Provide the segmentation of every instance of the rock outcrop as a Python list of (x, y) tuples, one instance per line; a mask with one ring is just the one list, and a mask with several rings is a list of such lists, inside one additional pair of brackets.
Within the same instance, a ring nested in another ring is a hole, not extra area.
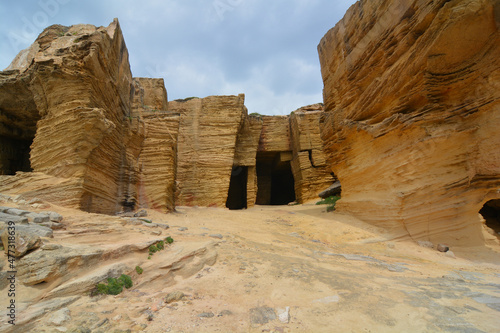
[(415, 1), (376, 0), (358, 2), (350, 8), (343, 19), (323, 37), (318, 47), (324, 85), (325, 116), (322, 120), (322, 131), (328, 164), (342, 184), (342, 199), (337, 204), (337, 210), (351, 213), (367, 221), (390, 230), (395, 234), (440, 243), (473, 245), (482, 243), (481, 224), (478, 213), (486, 201), (500, 198), (500, 137), (498, 130), (500, 123), (500, 33), (499, 2), (494, 0), (440, 1), (419, 0)]
[(182, 206), (206, 206), (225, 207), (229, 186), (230, 177), (234, 159), (237, 135), (247, 111), (244, 105), (244, 95), (235, 96), (211, 96), (204, 98), (195, 98), (184, 101), (174, 101), (169, 104), (170, 111), (178, 112), (180, 117), (178, 145), (177, 178), (177, 191), (176, 204)]
[(291, 114), (290, 119), (291, 136), (293, 157), (291, 163), (294, 179), (296, 197), (298, 202), (305, 202), (310, 200), (317, 199), (319, 193), (327, 188), (333, 183), (335, 179), (327, 165), (320, 133), (320, 118), (323, 112), (323, 104), (315, 104), (298, 109)]
[(292, 202), (296, 199), (293, 174), (291, 170), (290, 162), (292, 158), (292, 149), (290, 135), (290, 121), (288, 116), (262, 116), (263, 126), (260, 136), (256, 160), (258, 188), (256, 203), (261, 205), (278, 204), (285, 204)]
[(314, 105), (300, 109), (290, 116), (249, 116), (244, 103), (244, 95), (191, 98), (169, 102), (163, 79), (133, 78), (128, 64), (128, 53), (119, 24), (116, 20), (107, 27), (97, 27), (82, 24), (69, 27), (55, 25), (44, 30), (30, 48), (21, 52), (6, 71), (0, 73), (0, 191), (14, 195), (23, 195), (26, 199), (39, 198), (57, 204), (90, 212), (112, 214), (143, 208), (171, 211), (177, 206), (208, 206), (240, 209), (259, 204), (286, 204), (294, 201), (303, 202), (313, 199), (333, 182), (325, 161), (318, 127), (323, 105)]
[[(259, 117), (245, 117), (238, 132), (238, 135), (236, 143), (235, 154), (228, 196), (227, 207), (233, 207), (237, 208), (250, 207), (256, 203), (257, 195), (257, 185), (256, 156), (263, 125), (263, 120)], [(240, 183), (240, 188), (245, 186), (245, 174), (246, 176), (246, 190), (238, 191), (238, 186), (233, 186)], [(231, 202), (232, 199), (236, 202)]]
[[(0, 134), (4, 140), (15, 139), (27, 142), (31, 139), (30, 163), (33, 171), (65, 179), (78, 179), (75, 186), (79, 189), (75, 199), (76, 207), (89, 211), (111, 213), (118, 210), (121, 202), (129, 200), (128, 181), (136, 177), (137, 148), (144, 135), (143, 123), (130, 121), (130, 100), (133, 87), (126, 46), (117, 19), (110, 26), (98, 28), (90, 25), (78, 25), (66, 27), (56, 25), (45, 29), (30, 48), (20, 54), (7, 71), (2, 73), (0, 84), (2, 112), (5, 116), (2, 128), (11, 128), (17, 138), (4, 132)], [(8, 98), (19, 99), (20, 95), (26, 100), (17, 107)], [(32, 129), (36, 122), (36, 134)], [(135, 146), (129, 143), (138, 142)], [(11, 171), (7, 168), (3, 173)]]
[[(132, 105), (132, 117), (145, 123), (146, 134), (140, 150), (139, 167), (140, 168), (137, 193), (137, 202), (139, 207), (156, 209), (162, 211), (171, 211), (175, 209), (175, 187), (177, 155), (177, 142), (179, 126), (179, 114), (168, 111), (168, 101), (163, 79), (134, 78), (134, 99)], [(136, 202), (130, 202), (129, 208), (134, 210)], [(129, 181), (130, 186), (134, 187), (137, 182)]]

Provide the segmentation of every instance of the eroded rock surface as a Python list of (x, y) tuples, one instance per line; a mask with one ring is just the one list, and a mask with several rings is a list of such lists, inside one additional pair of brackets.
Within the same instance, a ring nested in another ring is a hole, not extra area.
[(499, 3), (493, 0), (439, 1), (396, 1), (377, 0), (358, 2), (350, 8), (343, 19), (323, 37), (318, 47), (324, 84), (325, 116), (321, 123), (328, 164), (342, 183), (342, 200), (337, 203), (337, 208), (392, 231), (394, 235), (454, 244), (482, 244), (481, 225), (478, 213), (485, 202), (500, 197), (500, 136), (497, 129), (500, 125), (500, 64)]
[[(138, 152), (128, 141), (141, 141), (144, 134), (143, 123), (129, 121), (132, 78), (128, 61), (128, 54), (118, 21), (116, 20), (107, 27), (96, 27), (82, 24), (69, 27), (55, 25), (45, 29), (32, 46), (18, 57), (0, 79), (0, 106), (10, 121), (2, 120), (1, 137), (32, 142), (29, 161), (33, 170), (55, 177), (74, 180), (71, 185), (73, 191), (72, 201), (73, 207), (95, 212), (114, 213), (123, 201), (134, 195), (128, 192), (128, 181), (134, 177)], [(11, 98), (24, 100), (21, 104), (10, 103)], [(2, 174), (10, 174), (11, 168), (2, 168)], [(36, 132), (32, 127), (36, 122)], [(21, 171), (29, 170), (16, 168)]]
[(247, 112), (244, 103), (244, 95), (237, 96), (211, 96), (204, 98), (195, 98), (184, 101), (173, 101), (169, 103), (170, 110), (180, 113), (179, 136), (178, 142), (177, 179), (178, 183), (176, 201), (177, 205), (184, 206), (206, 206), (225, 207), (229, 186), (230, 177), (234, 159), (238, 131)]
[(293, 156), (291, 164), (294, 177), (295, 191), (297, 201), (301, 203), (306, 202), (310, 200), (317, 199), (319, 193), (327, 188), (333, 183), (335, 179), (327, 165), (320, 133), (320, 119), (323, 112), (323, 104), (315, 104), (295, 110), (290, 116), (291, 139)]

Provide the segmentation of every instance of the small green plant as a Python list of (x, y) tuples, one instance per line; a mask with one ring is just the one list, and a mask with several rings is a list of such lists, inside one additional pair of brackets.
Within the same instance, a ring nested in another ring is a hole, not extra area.
[(107, 284), (100, 283), (96, 286), (97, 294), (116, 295), (120, 294), (123, 290), (123, 286), (128, 289), (132, 287), (133, 283), (131, 277), (127, 275), (123, 274), (118, 278), (107, 278)]
[(176, 102), (186, 102), (193, 99), (197, 99), (199, 97), (189, 97), (184, 99), (179, 99), (173, 100)]
[(151, 259), (152, 255), (157, 252), (163, 250), (165, 247), (165, 243), (170, 244), (174, 241), (172, 237), (168, 236), (165, 240), (166, 241), (161, 240), (149, 246), (149, 255), (148, 259)]
[(143, 269), (139, 266), (136, 266), (135, 268), (136, 272), (140, 275), (143, 273)]
[(152, 220), (144, 219), (138, 219), (146, 223), (152, 223)]
[(260, 117), (263, 115), (257, 112), (252, 112), (254, 113), (250, 113), (249, 116)]
[(157, 248), (156, 244), (152, 244), (149, 248), (149, 254), (151, 255), (157, 252), (158, 252), (158, 248)]
[(119, 279), (124, 285), (126, 289), (132, 288), (133, 284), (131, 277), (128, 275), (122, 274)]
[(317, 202), (316, 205), (328, 205), (326, 210), (329, 212), (334, 211), (335, 209), (336, 202), (342, 197), (339, 196), (331, 196)]

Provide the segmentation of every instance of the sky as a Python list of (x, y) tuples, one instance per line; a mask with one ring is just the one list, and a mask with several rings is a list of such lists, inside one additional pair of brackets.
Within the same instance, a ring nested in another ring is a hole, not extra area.
[(250, 112), (272, 115), (284, 115), (306, 105), (322, 102), (322, 82), (317, 47), (321, 39), (342, 17), (355, 0), (111, 0), (0, 0), (0, 70), (6, 68), (20, 50), (27, 48), (46, 27), (53, 24), (71, 25), (85, 23), (101, 26), (108, 26), (115, 17), (119, 19), (129, 54), (131, 70), (135, 77), (164, 78), (169, 100), (197, 96), (245, 94), (245, 104)]

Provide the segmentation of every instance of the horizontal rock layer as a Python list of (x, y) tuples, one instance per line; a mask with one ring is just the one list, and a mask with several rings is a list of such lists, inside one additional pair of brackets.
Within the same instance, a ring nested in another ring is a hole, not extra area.
[(319, 104), (315, 104), (297, 110), (292, 113), (290, 117), (291, 139), (293, 154), (291, 165), (294, 177), (294, 184), (296, 197), (297, 201), (302, 203), (311, 200), (317, 200), (319, 193), (329, 187), (335, 180), (330, 170), (327, 166), (320, 134), (320, 118), (323, 113), (323, 105)]
[(106, 28), (81, 24), (68, 27), (54, 25), (44, 30), (30, 48), (21, 52), (5, 72), (0, 72), (0, 175), (0, 190), (30, 198), (38, 197), (51, 202), (92, 212), (111, 214), (143, 207), (167, 211), (174, 210), (176, 205), (229, 207), (233, 209), (249, 207), (257, 202), (265, 204), (285, 204), (296, 199), (302, 202), (313, 198), (332, 182), (326, 167), (318, 128), (322, 105), (314, 105), (298, 110), (294, 116), (248, 116), (243, 96), (211, 96), (204, 98), (190, 98), (168, 102), (163, 79), (132, 78), (128, 60), (128, 53), (117, 19)]
[(500, 136), (497, 130), (500, 124), (500, 33), (499, 3), (491, 0), (441, 1), (416, 0), (410, 1), (375, 0), (359, 2), (352, 6), (341, 21), (323, 37), (318, 47), (324, 84), (325, 117), (322, 121), (322, 132), (328, 163), (342, 184), (342, 200), (337, 203), (338, 209), (390, 230), (396, 235), (447, 243), (472, 245), (482, 243), (481, 228), (478, 212), (486, 201), (500, 197)]
[(202, 99), (196, 98), (186, 101), (173, 101), (169, 103), (169, 110), (180, 114), (177, 163), (177, 182), (178, 180), (176, 203), (181, 206), (210, 206), (225, 207), (229, 185), (230, 176), (234, 160), (237, 134), (246, 113), (244, 105), (244, 95), (237, 96), (210, 96)]

